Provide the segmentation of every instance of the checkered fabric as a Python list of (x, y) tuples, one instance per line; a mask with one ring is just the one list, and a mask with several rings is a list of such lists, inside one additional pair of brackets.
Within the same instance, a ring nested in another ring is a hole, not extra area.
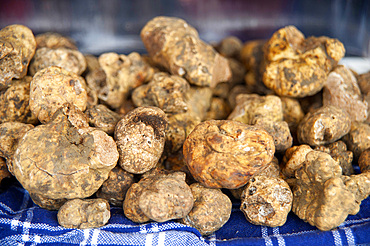
[(198, 231), (192, 228), (173, 221), (162, 223), (156, 223), (136, 224), (124, 217), (122, 208), (111, 207), (111, 219), (107, 225), (97, 229), (67, 229), (58, 225), (56, 211), (50, 211), (40, 208), (32, 202), (28, 193), (18, 184), (14, 184), (0, 194), (0, 245), (54, 245), (174, 245), (254, 245), (279, 246), (290, 245), (294, 246), (301, 245), (370, 245), (370, 198), (363, 201), (360, 212), (356, 215), (350, 217), (335, 230), (322, 232), (299, 219), (293, 213), (289, 214), (288, 220), (284, 226), (273, 228), (253, 225), (247, 222), (239, 208), (240, 204), (234, 203), (230, 219), (220, 230), (207, 237), (202, 237)]

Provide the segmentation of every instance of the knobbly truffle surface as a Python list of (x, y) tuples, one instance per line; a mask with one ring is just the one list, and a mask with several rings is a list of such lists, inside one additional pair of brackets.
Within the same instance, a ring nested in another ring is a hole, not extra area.
[(159, 16), (149, 21), (141, 31), (141, 38), (150, 56), (154, 62), (167, 69), (171, 74), (181, 76), (185, 78), (192, 84), (199, 86), (208, 86), (215, 87), (219, 82), (228, 81), (231, 77), (231, 71), (227, 59), (223, 57), (214, 50), (213, 47), (200, 40), (196, 30), (183, 20), (175, 17), (171, 17)]
[(32, 76), (36, 74), (36, 72), (50, 66), (56, 66), (61, 67), (70, 72), (80, 75), (85, 71), (86, 67), (86, 62), (85, 58), (82, 53), (76, 50), (69, 49), (65, 48), (61, 48), (53, 49), (44, 47), (44, 48), (37, 49), (35, 54), (30, 64), (29, 71)]
[(181, 113), (179, 114), (167, 114), (168, 124), (165, 130), (165, 135), (166, 139), (165, 146), (165, 150), (168, 152), (173, 153), (181, 149), (186, 138), (197, 125), (201, 122), (199, 118), (195, 117), (188, 113)]
[(187, 81), (181, 77), (174, 75), (170, 75), (164, 72), (160, 72), (155, 74), (150, 82), (135, 89), (132, 93), (132, 100), (136, 106), (153, 106), (161, 108), (165, 113), (182, 113), (187, 111), (187, 94), (190, 88), (190, 87)]
[(316, 150), (324, 152), (330, 154), (334, 160), (338, 162), (342, 169), (343, 175), (347, 175), (348, 176), (354, 173), (354, 170), (352, 164), (353, 157), (353, 153), (352, 151), (348, 151), (347, 148), (346, 144), (342, 141), (336, 141), (336, 142), (326, 145), (317, 146), (315, 149)]
[(265, 130), (235, 121), (219, 120), (212, 120), (200, 123), (190, 134), (184, 142), (183, 151), (187, 166), (195, 179), (203, 185), (209, 188), (226, 188), (233, 189), (238, 188), (246, 184), (251, 177), (265, 168), (268, 163), (272, 160), (275, 152), (274, 140)]
[(55, 113), (53, 119), (48, 123), (43, 125), (39, 125), (28, 131), (19, 142), (14, 155), (13, 166), (13, 171), (14, 175), (26, 190), (32, 193), (38, 194), (50, 199), (60, 199), (64, 198), (71, 199), (88, 197), (95, 193), (107, 178), (110, 171), (117, 163), (119, 157), (116, 144), (112, 137), (108, 136), (105, 132), (89, 127), (86, 117), (78, 108), (70, 104), (66, 104)]
[(299, 169), (303, 164), (306, 159), (306, 155), (313, 150), (309, 145), (303, 144), (302, 145), (292, 146), (293, 147), (287, 149), (285, 153), (281, 164), (282, 168), (282, 172), (287, 178), (291, 178), (295, 177), (295, 171)]
[(30, 62), (35, 52), (36, 48), (36, 41), (34, 36), (32, 32), (28, 27), (21, 25), (16, 24), (7, 26), (0, 30), (0, 89), (4, 89), (10, 85), (13, 78), (20, 79), (24, 77), (27, 73), (27, 69)]
[(246, 124), (255, 124), (256, 120), (260, 118), (268, 119), (274, 121), (282, 121), (283, 117), (282, 104), (280, 98), (277, 96), (272, 95), (262, 96), (255, 94), (240, 94), (236, 96), (236, 105), (232, 113), (229, 115), (228, 119), (232, 120), (236, 120), (242, 122)]
[(345, 111), (339, 108), (332, 106), (324, 106), (311, 113), (307, 113), (298, 126), (297, 133), (298, 141), (304, 144), (308, 144), (312, 146), (315, 146), (332, 143), (338, 140), (349, 132), (351, 128), (351, 120)]
[(58, 223), (62, 226), (66, 228), (76, 228), (81, 229), (98, 228), (103, 226), (108, 223), (111, 215), (110, 212), (110, 208), (109, 204), (106, 200), (102, 199), (73, 199), (65, 203), (59, 210), (57, 215)]
[(111, 110), (106, 106), (102, 104), (101, 104), (90, 106), (86, 109), (85, 114), (87, 115), (89, 122), (89, 124), (111, 135), (114, 133), (115, 127), (118, 122), (121, 118), (119, 114)]
[(6, 161), (8, 168), (11, 173), (13, 173), (13, 158), (17, 148), (19, 142), (26, 133), (30, 130), (34, 128), (34, 126), (30, 124), (28, 124), (17, 122), (7, 122), (0, 124), (0, 156), (6, 159)]
[(125, 170), (131, 173), (137, 174), (141, 174), (155, 167), (164, 150), (165, 138), (165, 132), (168, 122), (166, 115), (162, 110), (156, 107), (139, 107), (129, 112), (117, 123), (114, 135), (120, 156), (119, 165)]
[(290, 211), (292, 206), (293, 196), (289, 186), (284, 180), (276, 177), (261, 176), (257, 175), (252, 178), (245, 187), (241, 196), (241, 206), (240, 208), (245, 215), (246, 219), (253, 224), (259, 225), (263, 225), (272, 227), (281, 226), (285, 224), (287, 216)]
[(370, 171), (370, 148), (365, 150), (361, 153), (361, 154), (359, 158), (358, 162), (361, 172), (366, 172)]
[[(98, 96), (100, 100), (109, 106), (114, 109), (120, 108), (127, 98), (131, 90), (150, 80), (154, 73), (154, 69), (143, 59), (141, 55), (136, 52), (133, 52), (127, 55), (119, 54), (112, 52), (101, 54), (98, 59), (101, 70), (97, 70), (91, 73), (90, 82), (97, 91)], [(103, 70), (104, 74), (101, 74)]]
[(337, 64), (340, 59), (344, 56), (345, 50), (343, 45), (340, 41), (326, 37), (310, 37), (305, 39), (304, 35), (294, 26), (288, 26), (277, 30), (266, 43), (264, 47), (264, 62), (262, 67), (263, 73), (263, 82), (269, 88), (275, 91), (275, 93), (281, 96), (298, 97), (303, 97), (313, 95), (322, 89), (327, 79), (327, 75)]
[[(349, 176), (342, 176), (342, 170), (338, 163), (332, 159), (329, 154), (319, 151), (311, 151), (306, 155), (306, 159), (302, 167), (296, 171), (296, 182), (292, 189), (293, 193), (293, 205), (292, 210), (298, 217), (324, 231), (330, 230), (340, 225), (346, 219), (349, 214), (355, 215), (360, 209), (359, 204), (364, 197), (359, 188), (358, 183), (369, 183), (369, 178), (367, 181), (358, 179), (359, 175)], [(366, 185), (366, 192), (369, 193), (369, 185)]]
[(102, 185), (96, 193), (96, 197), (105, 199), (111, 204), (115, 206), (122, 206), (125, 196), (127, 191), (134, 182), (134, 175), (125, 171), (118, 165), (113, 168), (110, 172), (106, 181)]
[(35, 124), (38, 123), (37, 117), (33, 115), (30, 109), (29, 103), (30, 95), (30, 83), (33, 77), (29, 76), (26, 76), (21, 79), (17, 80), (13, 79), (10, 86), (2, 91), (0, 94), (0, 123), (14, 121), (31, 124)]
[(30, 108), (33, 114), (38, 118), (41, 123), (45, 123), (49, 121), (55, 112), (65, 103), (70, 103), (76, 106), (82, 111), (86, 110), (88, 100), (85, 81), (83, 78), (62, 68), (54, 66), (50, 66), (37, 72), (32, 79), (30, 87)]
[(352, 151), (356, 160), (358, 159), (363, 151), (369, 148), (370, 148), (370, 125), (365, 123), (359, 122), (352, 122), (351, 127), (351, 128), (348, 134), (343, 137), (343, 139), (346, 143), (348, 148), (348, 150)]
[(37, 49), (45, 47), (53, 49), (60, 48), (66, 48), (76, 50), (78, 49), (74, 40), (68, 37), (64, 36), (59, 33), (51, 32), (45, 32), (47, 33), (42, 33), (35, 36), (37, 37), (35, 37), (37, 45)]
[(357, 121), (361, 122), (365, 121), (368, 117), (368, 104), (363, 98), (356, 78), (352, 72), (347, 68), (343, 66), (337, 66), (333, 71), (329, 73), (323, 92), (323, 106), (329, 105), (344, 109), (352, 121)]
[(197, 229), (202, 235), (208, 235), (218, 230), (228, 221), (231, 214), (232, 204), (230, 199), (219, 189), (207, 188), (198, 183), (195, 183), (190, 186), (194, 199), (194, 204), (192, 209), (180, 222), (193, 227)]
[(138, 183), (134, 183), (127, 192), (123, 207), (126, 217), (135, 222), (145, 222), (151, 220), (162, 222), (174, 219), (181, 219), (189, 213), (193, 206), (194, 201), (190, 187), (186, 184), (185, 179), (186, 175), (182, 172), (174, 172), (170, 173), (164, 172), (150, 174), (141, 179)]

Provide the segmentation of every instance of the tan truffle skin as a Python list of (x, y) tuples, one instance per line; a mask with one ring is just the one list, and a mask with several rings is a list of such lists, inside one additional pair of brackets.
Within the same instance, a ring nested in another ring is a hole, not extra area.
[(290, 212), (292, 206), (293, 196), (288, 184), (282, 179), (274, 177), (262, 176), (257, 175), (252, 178), (245, 187), (241, 196), (241, 206), (240, 208), (245, 215), (247, 220), (253, 224), (273, 227), (285, 225), (288, 213)]
[(183, 152), (186, 163), (191, 173), (195, 179), (203, 185), (209, 188), (222, 188), (235, 189), (240, 187), (247, 183), (250, 178), (265, 168), (273, 158), (275, 151), (274, 140), (265, 130), (235, 121), (217, 120), (201, 122), (191, 133), (184, 142)]
[(287, 122), (283, 121), (274, 121), (267, 119), (261, 118), (256, 121), (255, 126), (257, 126), (265, 130), (272, 136), (274, 140), (275, 148), (276, 152), (283, 152), (287, 149), (292, 146), (293, 140), (289, 127)]
[(142, 223), (152, 220), (159, 222), (166, 221), (172, 219), (178, 219), (182, 218), (189, 213), (193, 206), (193, 196), (189, 187), (185, 182), (185, 173), (181, 172), (170, 172), (162, 170), (158, 172), (156, 171), (147, 173), (139, 182), (132, 185), (127, 192), (123, 205), (123, 209), (126, 217), (135, 222)]
[(283, 113), (281, 99), (277, 96), (272, 95), (262, 96), (255, 94), (239, 94), (236, 98), (236, 105), (233, 111), (228, 118), (230, 120), (234, 120), (239, 121), (244, 123), (258, 126), (265, 130), (274, 138), (275, 148), (277, 152), (281, 152), (286, 150), (287, 148), (291, 147), (293, 141), (288, 124), (283, 121)]
[(81, 77), (62, 68), (52, 66), (38, 71), (34, 76), (30, 88), (30, 108), (33, 114), (36, 115), (41, 123), (45, 123), (49, 121), (58, 108), (60, 108), (65, 103), (72, 103), (82, 111), (86, 109), (88, 97), (87, 96), (85, 80)]
[(324, 152), (330, 154), (334, 160), (338, 162), (342, 169), (343, 176), (344, 175), (350, 175), (354, 173), (354, 170), (352, 164), (353, 156), (353, 152), (351, 151), (347, 151), (347, 147), (345, 143), (342, 141), (338, 141), (325, 146), (324, 145), (318, 146), (314, 149), (316, 150)]
[(80, 199), (75, 199), (67, 202), (60, 208), (57, 215), (58, 223), (62, 226), (68, 228), (88, 229), (89, 228), (98, 228), (103, 226), (109, 222), (110, 216), (110, 208), (109, 204), (106, 200), (102, 199), (88, 199), (84, 200)]
[(12, 174), (9, 172), (6, 161), (4, 158), (0, 157), (0, 184), (3, 179), (12, 177)]
[(234, 36), (228, 36), (220, 41), (215, 47), (216, 50), (222, 55), (226, 57), (239, 59), (238, 58), (240, 57), (240, 53), (243, 47), (243, 45), (242, 41), (238, 38)]
[(121, 118), (118, 113), (115, 112), (111, 110), (106, 106), (102, 104), (97, 104), (99, 105), (89, 106), (85, 112), (89, 120), (89, 123), (93, 126), (105, 132), (110, 135), (114, 133), (115, 127), (117, 123)]
[(6, 122), (1, 124), (0, 125), (0, 157), (5, 157), (6, 161), (9, 171), (13, 174), (13, 157), (16, 150), (19, 142), (26, 133), (30, 130), (34, 128), (34, 126), (30, 124), (28, 124), (17, 122)]
[(159, 16), (149, 21), (141, 31), (141, 38), (150, 56), (154, 62), (166, 68), (172, 74), (184, 77), (192, 84), (200, 86), (208, 86), (215, 87), (219, 82), (228, 81), (231, 77), (231, 71), (229, 67), (227, 59), (218, 54), (211, 46), (200, 40), (197, 31), (183, 20), (178, 18)]
[(228, 221), (231, 214), (232, 206), (231, 200), (219, 189), (207, 188), (198, 183), (195, 183), (190, 186), (194, 199), (194, 204), (192, 209), (180, 222), (193, 227), (197, 229), (202, 235), (208, 235), (218, 230)]
[(275, 91), (275, 93), (281, 96), (302, 97), (312, 95), (321, 90), (325, 83), (328, 74), (331, 70), (344, 55), (345, 51), (342, 43), (335, 39), (331, 39), (326, 37), (310, 37), (306, 39), (302, 33), (293, 26), (287, 26), (276, 31), (266, 43), (264, 47), (264, 63), (262, 67), (263, 73), (263, 82), (269, 88)]
[(30, 88), (31, 76), (26, 76), (19, 80), (13, 79), (9, 88), (4, 89), (0, 95), (0, 123), (14, 121), (31, 124), (36, 124), (38, 121), (36, 117), (32, 114), (29, 106)]
[(111, 52), (109, 53), (105, 53), (99, 56), (98, 60), (101, 68), (105, 74), (105, 79), (99, 70), (91, 71), (90, 82), (94, 85), (90, 87), (97, 89), (99, 99), (112, 108), (116, 109), (122, 106), (130, 91), (148, 81), (153, 77), (154, 70), (137, 52), (133, 52), (127, 55), (118, 54)]
[(117, 123), (115, 131), (115, 138), (120, 156), (119, 165), (125, 170), (131, 173), (137, 174), (141, 174), (155, 167), (164, 149), (165, 139), (165, 132), (168, 122), (166, 115), (162, 110), (156, 107), (139, 107), (129, 112)]
[(183, 113), (179, 114), (167, 114), (168, 120), (168, 124), (165, 130), (165, 135), (166, 139), (165, 146), (165, 150), (168, 152), (173, 153), (180, 150), (182, 147), (184, 142), (187, 137), (196, 126), (201, 122), (199, 118), (191, 116), (189, 113)]
[(303, 144), (301, 145), (292, 147), (287, 149), (284, 155), (283, 160), (281, 164), (282, 168), (282, 172), (287, 178), (291, 178), (295, 177), (295, 171), (299, 169), (303, 164), (306, 158), (306, 154), (313, 150), (309, 145)]
[(361, 122), (366, 120), (368, 117), (367, 111), (368, 107), (368, 103), (362, 98), (361, 92), (355, 76), (350, 70), (343, 66), (337, 66), (333, 71), (329, 73), (323, 92), (323, 106), (330, 105), (335, 106), (342, 109), (346, 111), (352, 121), (357, 121)]
[(14, 155), (13, 166), (14, 175), (24, 188), (31, 193), (39, 194), (49, 199), (61, 199), (65, 198), (70, 199), (88, 197), (95, 193), (107, 178), (110, 171), (117, 163), (119, 157), (116, 145), (112, 137), (108, 136), (105, 132), (89, 127), (86, 117), (77, 107), (67, 104), (58, 110), (55, 114), (52, 121), (47, 124), (39, 125), (26, 133), (20, 141)]
[(325, 231), (330, 230), (340, 225), (346, 219), (349, 214), (356, 214), (359, 210), (359, 203), (356, 194), (357, 192), (356, 187), (347, 180), (348, 186), (344, 182), (341, 169), (338, 163), (332, 159), (330, 155), (326, 153), (318, 151), (311, 151), (306, 155), (306, 159), (302, 168), (296, 171), (296, 175), (297, 181), (293, 188), (293, 204), (292, 211), (300, 218), (321, 230)]
[(108, 178), (102, 185), (96, 193), (96, 197), (105, 199), (111, 204), (115, 206), (122, 206), (125, 196), (127, 191), (134, 182), (134, 175), (125, 171), (118, 165), (112, 169), (109, 174)]
[(236, 104), (235, 108), (228, 118), (230, 120), (236, 120), (242, 122), (246, 124), (255, 124), (257, 119), (261, 118), (266, 119), (273, 121), (282, 121), (283, 119), (282, 103), (279, 97), (274, 95), (261, 96), (256, 94), (240, 94), (236, 96)]
[(207, 115), (207, 111), (210, 109), (212, 100), (212, 89), (209, 87), (205, 87), (191, 86), (191, 87), (188, 93), (187, 99), (187, 105), (188, 111), (187, 111), (191, 116), (189, 117), (193, 117), (198, 118), (202, 121), (204, 121)]
[(74, 40), (68, 37), (66, 37), (58, 33), (48, 32), (45, 33), (39, 34), (35, 37), (37, 45), (37, 49), (44, 47), (51, 48), (51, 49), (62, 48), (66, 48), (76, 50), (78, 49)]
[(332, 106), (324, 106), (315, 111), (311, 113), (307, 113), (298, 126), (297, 133), (298, 141), (304, 144), (308, 144), (312, 146), (315, 146), (332, 143), (336, 141), (345, 135), (350, 131), (351, 127), (351, 120), (345, 111), (339, 108)]
[(68, 200), (63, 198), (61, 199), (50, 199), (45, 197), (40, 194), (32, 193), (30, 193), (30, 196), (32, 200), (34, 203), (42, 208), (49, 210), (59, 210), (62, 205)]
[(157, 177), (152, 177), (153, 181), (151, 185), (147, 186), (143, 191), (139, 198), (139, 207), (147, 217), (155, 221), (162, 222), (174, 219), (181, 219), (189, 213), (193, 206), (194, 201), (190, 187), (185, 183), (186, 174), (182, 172), (176, 172), (166, 175), (157, 175)]
[(283, 118), (288, 124), (290, 129), (294, 131), (294, 134), (299, 123), (305, 115), (299, 102), (299, 101), (293, 98), (284, 97), (280, 97), (282, 105), (283, 114)]
[(181, 77), (174, 75), (170, 75), (161, 71), (160, 73), (155, 73), (152, 79), (148, 84), (142, 85), (133, 91), (131, 97), (133, 101), (136, 106), (153, 106), (161, 108), (165, 113), (174, 113), (172, 114), (187, 112), (186, 95), (190, 88), (190, 87), (187, 81)]
[(18, 79), (23, 78), (26, 74), (28, 65), (34, 54), (36, 49), (36, 41), (34, 36), (32, 32), (28, 27), (21, 25), (14, 24), (6, 27), (0, 30), (0, 89), (4, 89), (10, 85), (12, 78)]
[(84, 56), (80, 51), (65, 48), (61, 48), (53, 49), (44, 47), (37, 49), (35, 54), (31, 62), (29, 67), (29, 71), (32, 76), (36, 74), (36, 72), (50, 66), (57, 66), (63, 68), (68, 71), (75, 74), (80, 75), (85, 71), (87, 64)]
[(361, 154), (359, 158), (358, 162), (361, 172), (366, 172), (370, 171), (370, 148), (365, 150), (361, 153)]
[(267, 40), (253, 40), (245, 42), (240, 54), (242, 62), (247, 70), (244, 78), (246, 86), (252, 91), (250, 92), (261, 94), (261, 95), (270, 94), (274, 91), (266, 87), (262, 80), (263, 71), (262, 71), (261, 67), (263, 60), (264, 55), (263, 51), (263, 47)]
[[(281, 173), (281, 168), (280, 168), (278, 159), (275, 157), (274, 157), (267, 167), (260, 172), (259, 171), (258, 176), (262, 176), (273, 177), (284, 179), (286, 178), (282, 172)], [(245, 187), (246, 186), (243, 186), (237, 189), (230, 189), (231, 194), (237, 199), (241, 200), (241, 195)]]
[(139, 223), (144, 223), (150, 220), (150, 218), (146, 216), (140, 208), (139, 205), (139, 199), (142, 193), (145, 188), (152, 184), (152, 182), (150, 178), (143, 178), (137, 183), (133, 183), (127, 191), (125, 198), (123, 202), (123, 210), (126, 217), (134, 222)]
[(347, 135), (343, 138), (346, 143), (349, 150), (353, 152), (355, 160), (356, 159), (358, 159), (363, 151), (369, 148), (370, 148), (370, 125), (365, 123), (356, 122), (352, 122), (351, 129)]
[(223, 98), (213, 96), (212, 98), (210, 107), (205, 118), (205, 120), (226, 120), (229, 115), (231, 111), (230, 106), (227, 100)]

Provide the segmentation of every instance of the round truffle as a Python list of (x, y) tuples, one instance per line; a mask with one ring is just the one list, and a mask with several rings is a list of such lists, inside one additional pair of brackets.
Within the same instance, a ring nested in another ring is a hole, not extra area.
[(184, 142), (183, 151), (186, 163), (191, 173), (196, 180), (208, 188), (224, 188), (235, 189), (240, 187), (247, 183), (250, 178), (265, 168), (272, 159), (275, 152), (275, 147), (273, 138), (265, 130), (236, 121), (218, 120), (212, 120), (200, 123), (191, 133)]
[(154, 107), (139, 107), (129, 112), (117, 123), (115, 131), (115, 137), (120, 156), (119, 163), (122, 168), (130, 173), (141, 174), (155, 167), (164, 149), (165, 139), (165, 129), (167, 126), (167, 118), (165, 114), (161, 109)]
[(49, 122), (55, 111), (65, 103), (72, 103), (82, 111), (86, 109), (88, 97), (87, 96), (85, 80), (81, 77), (64, 69), (59, 67), (52, 66), (38, 71), (34, 76), (30, 88), (30, 108), (33, 114), (43, 123)]
[(192, 210), (180, 221), (187, 225), (191, 226), (195, 228), (203, 235), (208, 235), (216, 231), (222, 227), (228, 220), (231, 214), (232, 204), (228, 196), (223, 193), (220, 189), (207, 188), (198, 183), (195, 183), (190, 186), (194, 199), (194, 204)]

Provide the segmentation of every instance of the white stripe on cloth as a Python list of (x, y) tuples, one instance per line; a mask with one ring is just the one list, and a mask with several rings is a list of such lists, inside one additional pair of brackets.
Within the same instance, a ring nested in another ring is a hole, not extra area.
[(268, 246), (273, 246), (272, 240), (271, 239), (268, 235), (268, 230), (266, 226), (261, 226), (261, 230), (262, 236), (263, 237), (265, 241), (265, 245)]
[(285, 242), (284, 238), (280, 235), (279, 229), (278, 227), (274, 227), (273, 229), (273, 233), (276, 238), (277, 238), (278, 244), (280, 246), (285, 246)]
[(339, 226), (342, 227), (349, 224), (356, 224), (358, 223), (370, 221), (370, 218), (359, 218), (361, 219), (347, 220), (345, 221)]
[(347, 240), (347, 244), (350, 246), (356, 245), (354, 236), (352, 232), (351, 228), (349, 228), (342, 225), (345, 223), (342, 223), (339, 227), (339, 229), (343, 230), (345, 233), (346, 238)]
[(86, 245), (90, 236), (90, 233), (91, 229), (84, 229), (83, 232), (84, 236), (84, 240), (80, 243), (80, 246), (82, 246)]
[(344, 228), (344, 230), (347, 240), (347, 242), (349, 246), (353, 246), (356, 245), (355, 241), (354, 236), (351, 229), (349, 228)]
[(151, 233), (149, 233), (146, 235), (145, 246), (152, 246), (153, 236), (153, 234)]
[(335, 230), (332, 230), (332, 232), (334, 240), (334, 245), (337, 246), (341, 246), (342, 244), (342, 242), (339, 231), (337, 229), (333, 229)]
[(100, 232), (100, 230), (98, 229), (94, 229), (93, 232), (91, 240), (91, 245), (98, 245), (98, 239)]
[(165, 246), (165, 242), (166, 234), (165, 232), (159, 232), (158, 237), (158, 246)]

